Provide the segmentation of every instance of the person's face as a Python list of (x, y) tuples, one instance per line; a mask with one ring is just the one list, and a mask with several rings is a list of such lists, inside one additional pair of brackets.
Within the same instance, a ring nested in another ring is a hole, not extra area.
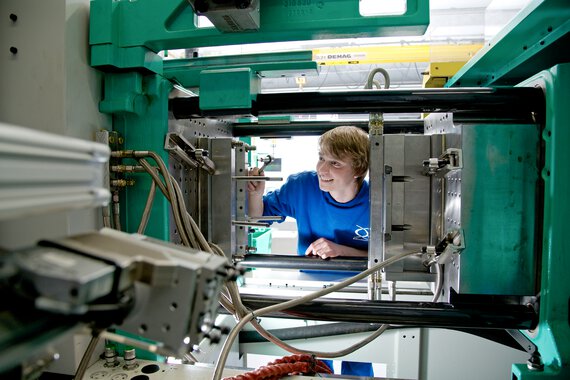
[(356, 184), (355, 172), (352, 166), (352, 161), (348, 158), (340, 160), (320, 151), (316, 169), (318, 176), (320, 190), (332, 193), (342, 193), (353, 190)]

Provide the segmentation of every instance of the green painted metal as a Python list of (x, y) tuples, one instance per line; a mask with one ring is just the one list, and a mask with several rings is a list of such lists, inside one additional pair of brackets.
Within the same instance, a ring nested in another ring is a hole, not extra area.
[[(239, 33), (222, 33), (213, 28), (199, 28), (195, 25), (196, 18), (187, 0), (140, 0), (136, 1), (120, 0), (92, 0), (90, 16), (90, 43), (92, 47), (92, 65), (96, 67), (103, 66), (113, 66), (117, 64), (117, 58), (99, 50), (96, 46), (109, 44), (116, 48), (145, 47), (156, 53), (163, 50), (267, 42), (311, 40), (336, 38), (422, 35), (429, 24), (429, 0), (407, 0), (407, 9), (404, 15), (363, 17), (359, 12), (359, 2), (355, 0), (307, 0), (299, 1), (265, 0), (260, 2), (260, 10), (261, 18), (259, 31)], [(140, 62), (138, 67), (144, 67), (144, 62)]]
[(545, 164), (541, 173), (544, 184), (544, 216), (542, 248), (542, 262), (539, 325), (533, 332), (525, 332), (538, 348), (545, 366), (544, 371), (532, 371), (523, 365), (513, 365), (513, 374), (519, 380), (546, 379), (570, 379), (570, 281), (568, 277), (570, 270), (570, 243), (568, 237), (568, 217), (570, 213), (570, 171), (567, 166), (570, 161), (570, 150), (567, 145), (570, 140), (570, 113), (570, 63), (555, 66), (522, 83), (521, 86), (542, 86), (545, 90), (547, 108), (545, 126), (542, 136), (545, 147)]
[[(154, 74), (148, 75), (132, 72), (126, 73), (105, 73), (104, 98), (100, 103), (101, 112), (113, 114), (113, 129), (118, 132), (124, 139), (124, 149), (155, 151), (168, 164), (168, 153), (163, 149), (166, 134), (168, 130), (168, 94), (172, 87), (171, 83), (160, 76)], [(135, 185), (121, 190), (121, 219), (123, 229), (128, 232), (136, 232), (142, 215), (150, 185), (150, 179), (148, 175), (141, 173), (127, 175), (135, 180)], [(170, 240), (169, 204), (161, 193), (157, 192), (151, 214), (151, 220), (146, 230), (147, 235), (163, 240)], [(150, 164), (156, 164), (149, 159)], [(132, 160), (130, 164), (137, 164)]]
[(104, 68), (104, 66), (109, 66), (113, 68), (124, 69), (133, 69), (141, 67), (156, 73), (161, 74), (163, 69), (162, 58), (147, 48), (139, 46), (137, 47), (119, 48), (111, 44), (103, 44), (101, 45), (93, 45), (91, 49), (91, 64), (93, 67)]
[(534, 0), (524, 9), (500, 32), (489, 42), (464, 66), (446, 83), (446, 87), (460, 86), (464, 87), (481, 86), (515, 85), (542, 70), (548, 69), (558, 63), (570, 62), (570, 3), (566, 0)]
[(206, 110), (229, 109), (239, 111), (252, 109), (252, 102), (256, 97), (260, 90), (260, 79), (250, 68), (239, 68), (237, 69), (211, 70), (205, 70), (200, 73), (200, 93), (199, 102), (201, 110)]
[(232, 69), (244, 67), (248, 67), (262, 78), (307, 76), (312, 75), (317, 75), (319, 71), (319, 67), (316, 61), (312, 61), (312, 51), (300, 51), (298, 52), (277, 53), (211, 57), (201, 57), (188, 59), (164, 60), (164, 76), (185, 87), (194, 87), (199, 85), (200, 72), (204, 70), (211, 70)]
[(535, 275), (536, 271), (535, 248), (535, 205), (538, 174), (539, 129), (537, 125), (513, 125), (481, 124), (462, 127), (462, 148), (464, 168), (461, 177), (461, 221), (465, 239), (465, 249), (461, 254), (460, 290), (462, 294), (516, 295), (534, 295), (536, 291)]
[(106, 74), (104, 80), (105, 98), (99, 104), (99, 110), (103, 113), (133, 113), (140, 116), (146, 112), (148, 105), (148, 99), (146, 95), (143, 91), (143, 74), (136, 72), (130, 72), (121, 74)]

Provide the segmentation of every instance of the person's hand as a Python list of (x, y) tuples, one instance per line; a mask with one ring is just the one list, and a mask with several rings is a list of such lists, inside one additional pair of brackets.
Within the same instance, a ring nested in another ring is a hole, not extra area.
[(333, 258), (338, 256), (351, 257), (368, 257), (368, 250), (361, 250), (351, 247), (338, 244), (328, 240), (324, 238), (319, 238), (309, 245), (305, 252), (305, 255), (312, 256), (310, 255), (318, 256), (323, 259)]
[[(265, 181), (248, 181), (248, 184), (247, 189), (251, 197), (252, 196), (259, 196), (259, 197), (263, 196), (265, 189)], [(248, 176), (263, 176), (264, 174), (263, 170), (258, 169), (260, 168), (255, 167), (248, 170)]]
[(344, 246), (334, 243), (324, 238), (319, 238), (309, 245), (305, 252), (305, 255), (311, 255), (318, 256), (323, 259), (326, 259), (343, 255), (343, 250)]

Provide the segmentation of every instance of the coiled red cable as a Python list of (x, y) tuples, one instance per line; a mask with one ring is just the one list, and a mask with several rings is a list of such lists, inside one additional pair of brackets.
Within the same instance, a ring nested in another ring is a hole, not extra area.
[(265, 366), (260, 367), (257, 369), (237, 376), (224, 378), (224, 380), (276, 380), (287, 375), (313, 375), (316, 373), (322, 373), (331, 374), (332, 372), (328, 366), (321, 361), (315, 358), (315, 356), (307, 354), (298, 354), (284, 357), (269, 363)]

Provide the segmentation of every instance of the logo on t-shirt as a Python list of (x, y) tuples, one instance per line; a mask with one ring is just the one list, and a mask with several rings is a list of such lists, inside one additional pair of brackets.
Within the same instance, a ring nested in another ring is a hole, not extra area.
[(354, 235), (353, 240), (365, 241), (369, 241), (369, 234), (370, 228), (362, 227), (358, 225), (357, 226), (358, 228), (354, 231), (355, 233), (355, 237)]

